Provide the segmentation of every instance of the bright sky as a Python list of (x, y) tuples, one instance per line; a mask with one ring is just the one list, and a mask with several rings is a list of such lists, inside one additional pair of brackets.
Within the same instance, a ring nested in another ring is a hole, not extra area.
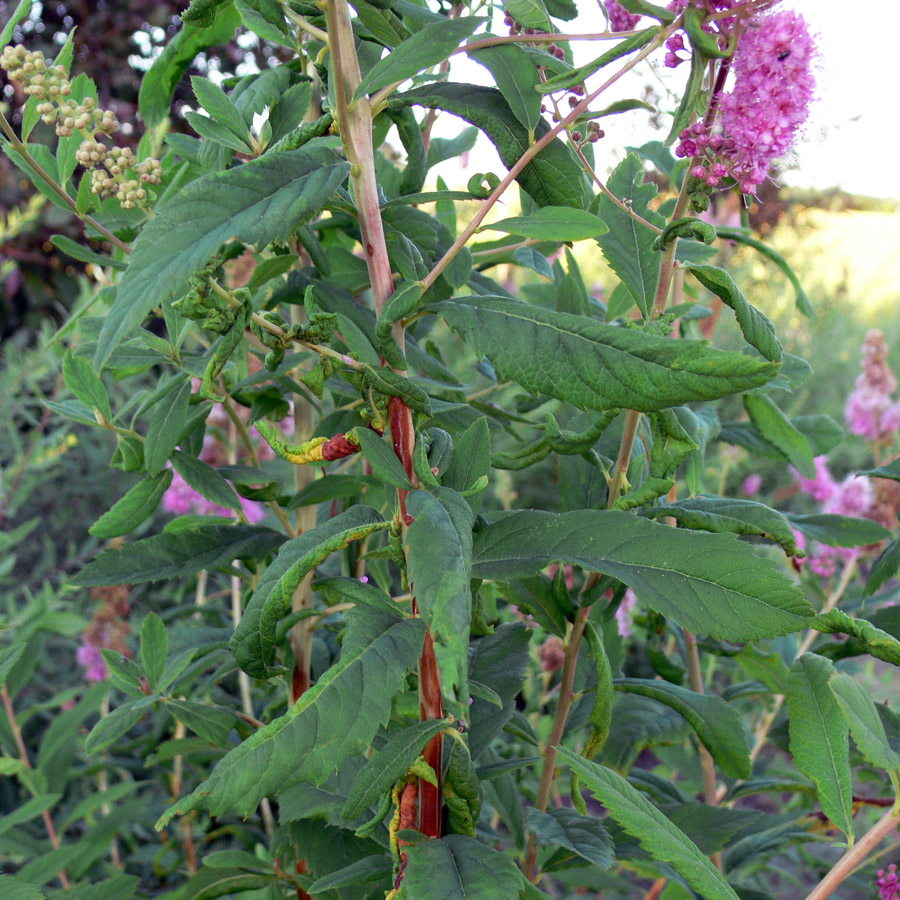
[[(867, 0), (854, 15), (851, 8), (834, 0), (785, 0), (784, 5), (804, 14), (812, 32), (818, 34), (822, 61), (817, 75), (819, 100), (813, 108), (805, 140), (796, 147), (798, 168), (784, 175), (787, 184), (820, 188), (839, 187), (852, 193), (900, 199), (900, 175), (893, 160), (900, 132), (897, 114), (897, 56), (896, 35), (900, 26), (900, 6), (896, 0)], [(595, 146), (598, 171), (608, 170), (621, 155), (621, 148), (664, 136), (647, 129), (646, 114), (639, 111), (605, 119), (606, 140)], [(630, 81), (623, 79), (609, 98), (641, 97), (644, 84), (651, 83), (662, 93), (663, 80), (679, 88), (688, 71), (686, 63), (673, 72), (664, 68), (660, 59), (653, 72), (644, 64)], [(602, 14), (592, 9), (564, 27), (573, 34), (603, 29)], [(486, 74), (482, 68), (458, 57), (454, 62), (454, 79), (483, 82)], [(473, 170), (492, 168), (493, 151), (486, 142), (480, 142), (470, 162)], [(577, 62), (584, 62), (601, 53), (596, 43), (574, 44)], [(445, 120), (439, 133), (457, 133), (459, 120)], [(674, 103), (663, 101), (663, 109), (671, 110)], [(589, 0), (580, 4), (586, 9), (593, 7)], [(504, 33), (497, 22), (496, 33)]]

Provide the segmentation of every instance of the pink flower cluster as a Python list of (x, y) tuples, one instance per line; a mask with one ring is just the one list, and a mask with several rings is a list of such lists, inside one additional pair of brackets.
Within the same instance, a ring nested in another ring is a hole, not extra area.
[(870, 441), (890, 440), (900, 429), (900, 402), (892, 402), (891, 395), (897, 388), (897, 380), (887, 364), (887, 348), (883, 333), (874, 328), (867, 333), (863, 346), (862, 372), (856, 380), (856, 389), (848, 396), (845, 407), (845, 419), (852, 433), (863, 436)]
[(613, 32), (617, 32), (630, 31), (636, 28), (641, 16), (629, 13), (615, 0), (605, 0), (605, 5), (609, 19), (610, 27)]
[(752, 18), (741, 36), (734, 58), (735, 83), (733, 90), (719, 98), (717, 123), (697, 123), (681, 132), (676, 156), (697, 158), (701, 161), (693, 166), (691, 174), (715, 187), (724, 176), (732, 176), (744, 193), (751, 193), (763, 182), (772, 163), (788, 154), (800, 128), (807, 120), (815, 86), (812, 68), (816, 52), (815, 45), (803, 17), (789, 9)]
[(877, 873), (878, 877), (876, 884), (879, 892), (879, 896), (880, 900), (900, 900), (900, 877), (898, 877), (896, 864), (890, 864), (887, 870), (879, 869)]
[[(878, 519), (872, 481), (866, 476), (850, 475), (841, 482), (837, 482), (829, 471), (825, 456), (815, 457), (816, 475), (812, 480), (795, 473), (801, 489), (822, 505), (822, 511), (826, 513), (853, 517)], [(810, 560), (810, 568), (814, 573), (823, 577), (829, 577), (835, 573), (838, 561), (849, 561), (860, 554), (862, 548), (837, 548), (816, 544)]]
[(104, 680), (107, 675), (107, 668), (99, 647), (89, 642), (87, 638), (83, 636), (83, 641), (76, 652), (76, 658), (78, 663), (85, 668), (85, 679), (89, 682), (98, 682)]

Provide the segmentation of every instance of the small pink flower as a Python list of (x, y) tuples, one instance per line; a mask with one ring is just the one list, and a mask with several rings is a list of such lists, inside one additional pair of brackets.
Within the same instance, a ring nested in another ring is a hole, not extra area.
[(610, 27), (613, 32), (631, 31), (636, 28), (640, 20), (640, 15), (628, 13), (616, 0), (605, 0), (605, 4), (610, 23)]
[(633, 631), (633, 617), (637, 604), (637, 599), (632, 589), (628, 587), (620, 604), (616, 611), (616, 617), (619, 634), (623, 637), (627, 637), (631, 635)]
[(741, 489), (744, 494), (749, 497), (756, 496), (759, 492), (762, 485), (762, 476), (758, 473), (753, 473), (744, 479)]
[(874, 501), (874, 492), (871, 480), (865, 476), (859, 476), (851, 474), (837, 486), (831, 497), (823, 505), (823, 511), (827, 513), (855, 517), (866, 517), (872, 509)]
[(104, 680), (107, 676), (107, 669), (99, 648), (85, 641), (79, 647), (76, 653), (76, 658), (79, 664), (86, 669), (85, 675), (86, 681), (97, 682)]
[(897, 873), (897, 865), (892, 863), (887, 870), (881, 869), (877, 871), (878, 878), (876, 883), (879, 893), (880, 900), (900, 900), (900, 880)]
[(539, 654), (542, 670), (546, 672), (553, 672), (559, 670), (563, 666), (565, 658), (565, 647), (561, 637), (552, 635), (545, 640), (539, 650)]
[(837, 489), (837, 485), (830, 473), (827, 464), (827, 458), (824, 454), (814, 458), (816, 474), (814, 479), (809, 479), (799, 475), (793, 468), (791, 470), (798, 481), (801, 489), (820, 503), (828, 501), (834, 494)]

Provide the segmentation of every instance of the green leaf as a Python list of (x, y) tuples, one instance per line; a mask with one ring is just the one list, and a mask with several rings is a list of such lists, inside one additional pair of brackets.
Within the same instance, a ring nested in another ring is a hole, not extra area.
[(339, 474), (333, 475), (329, 474), (325, 478), (320, 478), (303, 487), (289, 502), (287, 509), (293, 509), (304, 506), (314, 505), (333, 500), (354, 497), (360, 494), (369, 485), (378, 483), (374, 477), (366, 476), (344, 475)]
[(359, 860), (334, 872), (320, 877), (309, 886), (309, 890), (314, 895), (330, 890), (334, 890), (383, 880), (392, 873), (392, 865), (384, 854), (375, 854)]
[(870, 596), (896, 575), (900, 566), (900, 537), (888, 544), (872, 565), (865, 585), (864, 596)]
[(123, 270), (128, 266), (125, 262), (105, 256), (79, 244), (65, 235), (53, 235), (50, 239), (51, 243), (67, 255), (80, 261), (87, 262), (104, 267), (108, 266), (117, 270)]
[(333, 577), (318, 580), (313, 583), (313, 590), (324, 594), (329, 603), (346, 602), (369, 606), (384, 612), (397, 613), (397, 605), (389, 595), (372, 583), (362, 583), (358, 579), (347, 577)]
[(351, 543), (388, 526), (379, 513), (370, 507), (357, 505), (320, 525), (283, 544), (275, 560), (267, 567), (246, 607), (242, 618), (229, 644), (239, 664), (251, 676), (261, 678), (269, 677), (275, 654), (277, 622), (290, 611), (294, 592), (306, 575), (318, 566), (333, 552), (347, 546)]
[(68, 350), (63, 361), (63, 375), (65, 383), (69, 390), (90, 409), (97, 409), (109, 420), (112, 416), (111, 409), (107, 392), (100, 378), (93, 370), (90, 363)]
[(893, 534), (881, 524), (869, 519), (822, 513), (802, 515), (788, 514), (787, 519), (809, 539), (834, 547), (851, 547), (872, 544), (891, 538)]
[(139, 481), (88, 529), (90, 534), (103, 540), (126, 535), (143, 523), (156, 509), (161, 498), (171, 483), (173, 475), (169, 469), (155, 475), (148, 475)]
[(235, 724), (235, 718), (229, 711), (217, 706), (186, 700), (173, 700), (165, 702), (173, 716), (184, 724), (198, 735), (216, 746), (224, 746), (231, 731)]
[(156, 306), (177, 296), (185, 280), (200, 267), (227, 241), (233, 239), (261, 246), (285, 239), (303, 219), (321, 208), (348, 174), (349, 164), (338, 160), (332, 151), (316, 146), (307, 146), (294, 151), (266, 155), (230, 169), (202, 176), (181, 189), (157, 209), (157, 215), (146, 224), (134, 245), (127, 269), (119, 283), (117, 295), (98, 339), (96, 364), (101, 367), (129, 332)]
[(151, 686), (155, 690), (164, 669), (168, 651), (168, 639), (165, 627), (160, 617), (152, 611), (145, 618), (142, 625), (140, 635), (140, 644), (141, 658), (145, 673)]
[(391, 486), (406, 490), (412, 490), (412, 485), (400, 461), (390, 443), (373, 431), (365, 428), (358, 428), (357, 436), (362, 454), (371, 465), (374, 474)]
[[(597, 212), (609, 229), (597, 239), (608, 263), (634, 298), (645, 320), (653, 304), (662, 254), (654, 248), (657, 236), (656, 232), (638, 222), (602, 193), (597, 200)], [(606, 185), (612, 193), (646, 221), (660, 228), (665, 227), (665, 219), (648, 205), (657, 195), (656, 185), (643, 181), (643, 164), (637, 154), (631, 153), (615, 168)]]
[(275, 882), (275, 875), (250, 872), (236, 868), (221, 868), (205, 867), (193, 876), (183, 890), (180, 900), (213, 900), (220, 897), (232, 897), (237, 894), (252, 890), (257, 891)]
[[(5, 900), (45, 900), (45, 894), (36, 887), (7, 874), (0, 874), (0, 889)], [(30, 0), (26, 0), (19, 6), (30, 6)], [(4, 36), (7, 29), (4, 29)], [(9, 37), (5, 41), (8, 43)]]
[(144, 458), (147, 471), (151, 474), (156, 474), (164, 468), (184, 431), (187, 418), (191, 392), (191, 383), (189, 379), (185, 379), (174, 392), (167, 394), (153, 409), (148, 425), (144, 448)]
[(450, 725), (449, 720), (441, 719), (415, 723), (398, 732), (364, 764), (354, 782), (341, 815), (344, 820), (352, 821), (358, 818), (386, 792), (390, 790), (398, 779), (405, 775), (430, 739)]
[(129, 875), (118, 875), (95, 884), (75, 887), (65, 893), (68, 900), (131, 900), (140, 885), (140, 881), (137, 876)]
[(219, 86), (208, 79), (200, 76), (192, 76), (191, 80), (193, 91), (202, 108), (211, 116), (213, 120), (239, 138), (243, 144), (249, 147), (250, 131), (243, 117), (232, 101)]
[(132, 728), (142, 718), (154, 701), (153, 697), (143, 697), (119, 706), (100, 720), (86, 737), (84, 748), (86, 753), (90, 755), (104, 750)]
[(28, 16), (32, 5), (32, 0), (21, 0), (6, 22), (0, 35), (0, 49), (5, 48), (12, 40), (16, 26)]
[(569, 563), (612, 576), (633, 588), (641, 601), (693, 631), (720, 639), (744, 642), (791, 632), (810, 624), (814, 613), (800, 590), (768, 559), (757, 557), (749, 547), (730, 535), (701, 534), (672, 528), (627, 513), (601, 510), (582, 510), (555, 515), (547, 512), (526, 510), (512, 513), (476, 533), (473, 551), (473, 576), (484, 578), (514, 578), (535, 574), (552, 562)]
[(470, 582), (471, 570), (473, 512), (462, 496), (448, 488), (434, 486), (429, 492), (415, 491), (407, 497), (407, 507), (414, 520), (407, 530), (406, 541), (409, 548), (408, 565), (410, 589), (417, 599), (421, 613), (440, 646), (447, 648), (446, 666), (454, 686), (459, 686), (464, 697), (472, 601)]
[(633, 14), (650, 16), (665, 24), (671, 24), (675, 18), (675, 13), (670, 9), (647, 2), (647, 0), (619, 0), (621, 6), (629, 12)]
[(10, 813), (0, 818), (0, 836), (15, 826), (30, 820), (50, 809), (61, 799), (62, 795), (58, 794), (44, 794), (32, 797)]
[(396, 900), (425, 900), (430, 897), (438, 897), (442, 900), (473, 900), (478, 897), (487, 900), (519, 900), (521, 873), (511, 859), (498, 851), (467, 836), (452, 834), (445, 837), (424, 841), (406, 848), (407, 866)]
[(531, 215), (512, 217), (482, 227), (482, 230), (496, 230), (529, 238), (559, 242), (578, 241), (596, 237), (608, 231), (605, 221), (586, 211), (562, 207), (544, 207)]
[(13, 669), (29, 644), (23, 642), (0, 650), (0, 688), (4, 685), (9, 674)]
[(832, 610), (827, 613), (817, 615), (812, 624), (813, 628), (824, 633), (848, 634), (855, 638), (870, 655), (900, 667), (900, 641), (868, 620), (852, 617), (840, 610)]
[(654, 860), (668, 863), (683, 877), (690, 887), (707, 900), (738, 900), (737, 895), (719, 871), (692, 841), (625, 779), (611, 770), (586, 760), (568, 748), (560, 747), (559, 754), (581, 778), (597, 799), (601, 801), (611, 817), (629, 834), (634, 837)]
[(542, 0), (503, 0), (503, 8), (509, 14), (523, 27), (542, 31), (552, 33), (554, 28), (546, 8)]
[(667, 682), (634, 678), (624, 678), (613, 681), (616, 690), (635, 693), (648, 697), (675, 710), (689, 722), (699, 738), (726, 776), (736, 778), (748, 778), (751, 773), (750, 749), (741, 718), (737, 712), (718, 696), (697, 693)]
[(708, 495), (700, 495), (656, 507), (642, 513), (651, 519), (673, 517), (681, 527), (723, 533), (760, 536), (780, 544), (788, 556), (797, 555), (796, 539), (790, 522), (785, 515), (759, 502)]
[(264, 796), (276, 793), (293, 783), (309, 780), (319, 784), (347, 758), (363, 751), (390, 717), (392, 697), (406, 684), (406, 673), (415, 666), (424, 641), (425, 625), (420, 619), (403, 619), (360, 606), (346, 613), (348, 627), (340, 659), (285, 714), (258, 731), (223, 758), (198, 788), (164, 813), (156, 826), (161, 829), (174, 816), (202, 807), (214, 815), (230, 812), (245, 816), (250, 815)]
[(196, 56), (208, 48), (225, 44), (232, 40), (241, 19), (231, 2), (222, 5), (215, 18), (208, 26), (187, 24), (169, 40), (162, 52), (154, 61), (142, 80), (139, 96), (139, 112), (148, 129), (157, 128), (168, 116), (176, 87)]
[(621, 328), (567, 313), (555, 312), (503, 297), (471, 296), (438, 303), (431, 306), (471, 347), (479, 357), (488, 356), (500, 378), (513, 380), (535, 395), (547, 394), (585, 409), (604, 410), (622, 407), (650, 412), (687, 402), (714, 399), (765, 383), (774, 376), (778, 365), (738, 353), (717, 351), (705, 342), (686, 340), (676, 341), (630, 328)]
[[(448, 468), (441, 474), (441, 481), (444, 486), (460, 493), (470, 490), (482, 479), (490, 476), (491, 466), (491, 438), (487, 418), (482, 416), (474, 421), (459, 437), (455, 442)], [(481, 494), (466, 499), (477, 513), (481, 500)]]
[(354, 96), (354, 100), (377, 91), (395, 82), (401, 82), (446, 59), (458, 48), (463, 40), (471, 35), (486, 19), (468, 16), (463, 18), (449, 19), (428, 25), (408, 38), (376, 63), (363, 78)]
[[(537, 67), (524, 50), (513, 44), (490, 47), (468, 52), (470, 58), (489, 70), (494, 77), (494, 81), (509, 105), (511, 110), (521, 124), (530, 131), (534, 130), (541, 118), (541, 97), (537, 90), (540, 83)], [(484, 38), (492, 36), (485, 33)]]
[(849, 730), (836, 700), (829, 687), (829, 680), (834, 672), (833, 664), (829, 660), (811, 653), (805, 653), (791, 666), (787, 696), (789, 714), (790, 748), (796, 767), (816, 784), (822, 810), (832, 823), (844, 832), (851, 842), (853, 833), (852, 812), (852, 784), (849, 757)]
[(85, 587), (139, 583), (183, 576), (202, 570), (230, 564), (233, 559), (261, 559), (278, 547), (285, 540), (282, 535), (270, 529), (257, 526), (240, 526), (208, 525), (175, 534), (160, 534), (116, 548), (106, 550), (69, 580), (73, 584)]
[[(447, 111), (464, 119), (484, 132), (494, 145), (506, 168), (512, 168), (532, 143), (528, 130), (521, 125), (501, 93), (493, 88), (457, 83), (438, 83), (408, 91), (392, 99), (392, 105), (418, 105)], [(577, 159), (561, 140), (555, 138), (531, 160), (516, 177), (517, 181), (539, 206), (562, 206), (584, 209), (587, 199), (583, 171)], [(551, 128), (542, 118), (535, 129), (534, 138), (540, 140)]]
[(849, 727), (856, 744), (866, 761), (875, 766), (890, 771), (900, 771), (900, 755), (891, 748), (881, 719), (877, 709), (868, 692), (856, 680), (846, 673), (834, 672), (829, 681), (829, 685)]
[[(815, 456), (826, 454), (844, 439), (844, 430), (830, 417), (825, 415), (795, 417), (791, 421), (794, 427), (805, 436)], [(751, 422), (731, 422), (722, 425), (718, 436), (719, 440), (743, 447), (756, 455), (788, 462), (787, 457), (759, 433)]]
[(890, 479), (896, 481), (900, 481), (900, 457), (887, 464), (873, 469), (861, 471), (860, 475)]
[(604, 870), (611, 868), (615, 860), (613, 842), (607, 830), (600, 819), (581, 815), (573, 809), (561, 808), (541, 812), (537, 807), (528, 807), (526, 811), (526, 821), (529, 829), (536, 837), (539, 845), (554, 844), (563, 847)]
[(215, 120), (194, 111), (187, 111), (185, 116), (193, 131), (201, 136), (238, 152), (247, 153), (252, 152), (249, 144), (235, 136), (230, 130), (221, 125)]
[(659, 32), (657, 28), (650, 28), (628, 38), (621, 40), (611, 49), (605, 52), (591, 62), (570, 71), (563, 72), (548, 79), (538, 85), (537, 90), (542, 94), (552, 93), (562, 90), (567, 90), (577, 85), (582, 85), (586, 79), (602, 68), (629, 53), (641, 48), (652, 40)]
[(744, 405), (753, 424), (762, 437), (780, 451), (801, 474), (808, 478), (815, 478), (815, 467), (812, 450), (806, 437), (800, 432), (767, 394), (749, 393), (744, 395)]
[(686, 267), (702, 285), (717, 296), (734, 311), (737, 322), (746, 341), (755, 348), (768, 360), (774, 362), (781, 362), (783, 353), (771, 321), (761, 312), (748, 302), (729, 274), (721, 268), (705, 265), (693, 265)]
[(175, 469), (189, 486), (208, 500), (219, 506), (236, 510), (242, 510), (240, 499), (223, 476), (207, 463), (190, 454), (177, 449), (172, 457), (172, 462)]

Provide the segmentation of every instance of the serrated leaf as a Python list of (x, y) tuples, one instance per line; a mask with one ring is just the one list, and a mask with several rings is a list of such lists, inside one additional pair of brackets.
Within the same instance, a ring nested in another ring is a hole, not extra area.
[(737, 778), (747, 778), (751, 774), (750, 749), (741, 718), (737, 712), (718, 696), (710, 694), (701, 694), (668, 682), (633, 678), (624, 678), (613, 681), (616, 690), (640, 694), (672, 708), (686, 719), (726, 776)]
[(537, 67), (524, 50), (513, 44), (488, 47), (467, 53), (470, 58), (486, 68), (493, 75), (495, 84), (503, 95), (517, 119), (523, 126), (531, 131), (536, 127), (541, 117), (541, 98), (536, 89), (540, 83)]
[(888, 544), (872, 565), (865, 585), (864, 596), (870, 596), (896, 575), (900, 566), (900, 537)]
[(230, 812), (246, 816), (253, 812), (264, 795), (273, 794), (298, 781), (310, 781), (320, 784), (343, 760), (365, 749), (390, 716), (392, 698), (405, 684), (407, 671), (415, 666), (424, 641), (425, 625), (420, 619), (405, 619), (358, 606), (346, 614), (348, 628), (340, 659), (285, 714), (258, 731), (223, 758), (199, 787), (164, 813), (156, 827), (162, 828), (173, 817), (201, 807), (214, 815)]
[(127, 267), (126, 263), (101, 254), (81, 245), (65, 235), (53, 235), (50, 239), (51, 243), (67, 255), (75, 259), (104, 267), (108, 266), (117, 270), (123, 270)]
[(510, 15), (523, 27), (543, 31), (549, 33), (553, 33), (553, 25), (549, 17), (547, 9), (542, 0), (503, 0), (503, 8)]
[(609, 229), (603, 220), (587, 211), (562, 207), (545, 207), (528, 216), (510, 217), (482, 227), (482, 230), (496, 230), (529, 238), (559, 242), (572, 242), (596, 237), (605, 233)]
[(112, 417), (111, 409), (107, 392), (100, 378), (93, 370), (89, 362), (79, 357), (70, 350), (66, 354), (63, 361), (63, 377), (66, 385), (72, 393), (90, 409), (99, 409), (108, 420)]
[(611, 868), (615, 860), (613, 842), (607, 830), (600, 819), (581, 815), (573, 809), (562, 808), (552, 809), (542, 812), (536, 807), (528, 807), (526, 811), (526, 821), (529, 829), (536, 837), (540, 845), (554, 844), (563, 847), (604, 870)]
[(207, 463), (198, 458), (180, 450), (176, 450), (172, 457), (172, 463), (175, 469), (188, 485), (208, 500), (219, 506), (241, 511), (242, 507), (239, 497), (223, 476)]
[(875, 766), (890, 771), (900, 771), (900, 755), (891, 748), (883, 724), (876, 707), (869, 694), (859, 683), (846, 673), (835, 672), (830, 676), (829, 685), (849, 727), (856, 744), (866, 761)]
[(809, 539), (834, 547), (852, 547), (873, 544), (892, 537), (892, 533), (878, 522), (868, 519), (824, 513), (802, 515), (788, 514), (787, 519)]
[(118, 875), (95, 884), (75, 887), (66, 892), (67, 900), (131, 900), (140, 885), (140, 879), (133, 875)]
[(277, 877), (273, 874), (262, 874), (238, 869), (206, 867), (193, 876), (184, 888), (181, 896), (182, 900), (213, 900), (220, 897), (228, 897), (252, 890), (256, 891), (273, 883)]
[(406, 542), (409, 548), (408, 565), (410, 589), (418, 601), (420, 610), (439, 646), (447, 649), (445, 667), (454, 686), (458, 686), (465, 696), (465, 688), (472, 599), (470, 583), (471, 568), (473, 512), (462, 496), (451, 489), (437, 486), (427, 491), (414, 491), (407, 497), (407, 509), (415, 519), (406, 532)]
[(704, 530), (719, 533), (729, 533), (760, 536), (780, 544), (789, 557), (797, 554), (796, 539), (789, 520), (785, 515), (761, 503), (755, 501), (707, 495), (701, 495), (666, 504), (647, 510), (643, 514), (650, 518), (673, 517), (683, 528)]
[(164, 468), (184, 431), (191, 394), (191, 383), (189, 379), (185, 379), (174, 392), (169, 393), (153, 407), (144, 444), (144, 458), (147, 471), (151, 474), (156, 474)]
[(702, 853), (692, 841), (625, 779), (611, 770), (588, 761), (566, 747), (559, 747), (559, 754), (580, 777), (582, 781), (603, 804), (613, 819), (628, 833), (637, 839), (654, 860), (669, 863), (693, 889), (707, 900), (738, 900), (737, 895), (717, 868)]
[(163, 495), (170, 485), (173, 477), (171, 470), (166, 470), (156, 475), (148, 475), (139, 481), (90, 527), (89, 531), (93, 536), (103, 539), (109, 539), (126, 535), (143, 523), (156, 509)]
[(816, 784), (822, 810), (832, 823), (844, 832), (851, 841), (853, 833), (852, 812), (852, 783), (849, 756), (849, 729), (828, 683), (834, 671), (833, 663), (812, 653), (805, 653), (791, 666), (787, 696), (789, 712), (790, 750), (797, 768)]
[(88, 754), (93, 754), (104, 750), (133, 727), (142, 718), (154, 701), (152, 697), (142, 697), (118, 707), (101, 719), (90, 732), (85, 740), (84, 750)]
[(320, 877), (309, 886), (309, 890), (315, 895), (325, 891), (365, 884), (384, 879), (391, 874), (392, 865), (384, 854), (376, 854), (364, 858), (327, 875)]
[[(505, 166), (511, 169), (532, 143), (528, 130), (519, 123), (502, 94), (497, 89), (468, 84), (445, 83), (429, 85), (406, 92), (392, 99), (392, 105), (417, 105), (444, 110), (460, 117), (482, 130), (492, 142)], [(559, 139), (554, 139), (535, 156), (516, 177), (517, 181), (539, 206), (562, 206), (584, 209), (587, 199), (583, 171), (575, 156)], [(535, 128), (534, 139), (541, 139), (551, 127), (542, 119)]]
[(4, 648), (0, 652), (0, 688), (4, 685), (9, 674), (13, 669), (29, 644), (23, 642), (19, 644)]
[[(644, 319), (648, 316), (654, 300), (662, 254), (654, 246), (658, 233), (638, 222), (602, 193), (597, 200), (597, 211), (609, 230), (598, 238), (598, 242), (608, 263), (632, 295)], [(657, 195), (657, 186), (643, 181), (643, 165), (639, 157), (632, 152), (619, 164), (610, 176), (607, 186), (611, 192), (645, 220), (660, 228), (665, 226), (665, 219), (648, 205)]]
[(141, 659), (145, 673), (151, 686), (155, 690), (164, 669), (168, 651), (168, 639), (164, 623), (156, 613), (151, 612), (144, 619), (140, 633), (140, 643)]
[[(4, 874), (0, 874), (0, 890), (3, 894), (4, 900), (45, 900), (45, 894), (36, 887), (10, 875)], [(30, 5), (27, 2), (20, 5)]]
[(12, 40), (16, 26), (28, 16), (32, 5), (32, 0), (20, 0), (15, 9), (9, 17), (0, 33), (0, 49), (6, 47)]
[(486, 19), (468, 16), (463, 18), (449, 19), (428, 25), (405, 40), (372, 67), (364, 77), (355, 94), (354, 99), (370, 94), (394, 82), (401, 82), (446, 59), (456, 50), (464, 39), (470, 36)]
[(374, 474), (393, 487), (408, 490), (412, 489), (412, 485), (399, 459), (390, 444), (370, 429), (360, 428), (357, 432), (361, 452), (371, 465)]
[(404, 728), (387, 741), (361, 769), (354, 782), (341, 815), (344, 820), (353, 821), (362, 815), (369, 806), (378, 800), (381, 795), (390, 790), (401, 776), (405, 775), (430, 739), (450, 725), (449, 720), (441, 719), (415, 723)]
[(231, 649), (242, 669), (254, 677), (264, 678), (270, 675), (275, 653), (275, 642), (278, 621), (290, 611), (293, 594), (305, 576), (326, 559), (331, 553), (387, 526), (378, 511), (358, 504), (320, 525), (283, 544), (276, 558), (263, 573), (230, 642)]
[(191, 80), (193, 92), (203, 109), (210, 115), (213, 120), (239, 138), (249, 148), (250, 131), (243, 117), (223, 89), (210, 80), (201, 76), (192, 76)]
[(0, 818), (0, 836), (17, 825), (27, 822), (51, 808), (61, 799), (62, 795), (58, 793), (54, 794), (44, 794), (32, 797), (10, 813)]
[(179, 190), (172, 198), (157, 208), (157, 215), (146, 224), (134, 245), (127, 269), (119, 283), (117, 295), (100, 333), (95, 361), (99, 367), (106, 363), (111, 353), (154, 307), (177, 296), (186, 278), (199, 268), (227, 241), (233, 239), (261, 246), (286, 238), (302, 220), (322, 207), (349, 172), (349, 164), (338, 160), (332, 151), (319, 147), (304, 147), (297, 150), (261, 157), (225, 171), (202, 176)]
[(714, 399), (765, 383), (776, 374), (777, 365), (742, 354), (716, 350), (704, 342), (685, 340), (674, 341), (635, 329), (617, 327), (581, 316), (547, 310), (522, 302), (491, 296), (472, 296), (439, 303), (430, 306), (462, 337), (479, 357), (488, 356), (501, 379), (512, 379), (534, 395), (547, 394), (585, 409), (604, 410), (624, 407), (649, 413), (686, 402)]
[(208, 704), (187, 700), (173, 700), (167, 700), (166, 705), (170, 710), (173, 716), (184, 724), (198, 735), (216, 746), (224, 746), (231, 731), (235, 724), (235, 718), (228, 710)]
[(209, 525), (171, 534), (165, 533), (130, 543), (120, 548), (107, 549), (69, 580), (72, 584), (87, 587), (137, 583), (177, 577), (228, 564), (235, 559), (261, 559), (274, 550), (284, 541), (284, 536), (270, 529), (257, 526), (239, 526)]
[(744, 395), (744, 405), (753, 424), (759, 433), (766, 441), (779, 450), (798, 471), (807, 478), (815, 478), (815, 467), (812, 450), (807, 439), (766, 393), (749, 393)]
[(252, 149), (248, 142), (241, 140), (228, 129), (221, 125), (216, 120), (193, 111), (185, 112), (185, 117), (194, 132), (202, 137), (215, 142), (223, 146), (242, 153), (251, 153)]
[(640, 600), (688, 629), (720, 639), (745, 642), (787, 633), (810, 624), (814, 612), (799, 589), (769, 560), (756, 556), (751, 548), (729, 535), (704, 534), (675, 529), (620, 511), (582, 510), (559, 514), (528, 510), (515, 512), (482, 529), (475, 536), (473, 552), (473, 576), (484, 578), (522, 577), (535, 574), (552, 562), (569, 563), (611, 575), (633, 588)]
[(397, 900), (424, 900), (429, 897), (442, 900), (472, 900), (476, 898), (495, 900), (519, 900), (521, 874), (511, 859), (498, 851), (467, 836), (452, 834), (445, 837), (424, 841), (406, 848), (407, 864)]
[(724, 269), (706, 265), (694, 265), (686, 267), (702, 285), (717, 296), (734, 311), (735, 317), (746, 341), (755, 348), (767, 359), (774, 362), (781, 362), (783, 355), (782, 348), (771, 322), (765, 315), (748, 302), (729, 274)]

